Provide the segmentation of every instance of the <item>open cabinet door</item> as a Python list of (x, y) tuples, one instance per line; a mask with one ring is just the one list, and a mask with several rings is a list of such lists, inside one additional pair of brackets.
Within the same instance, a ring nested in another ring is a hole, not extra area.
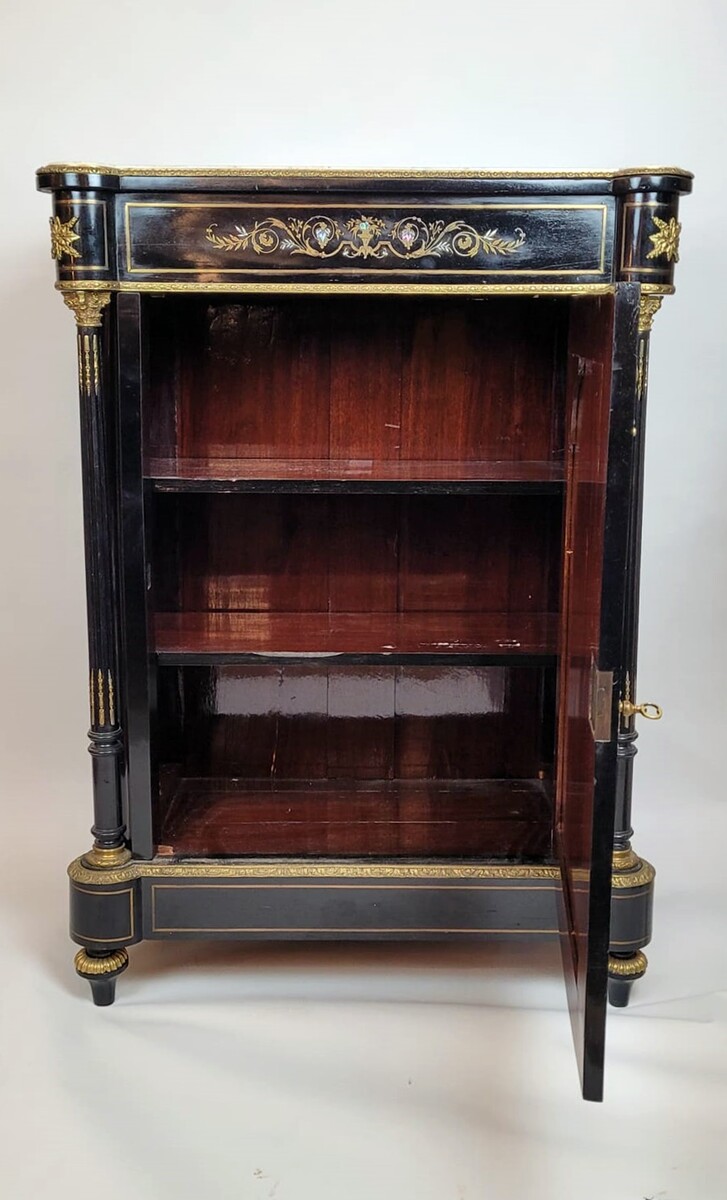
[(639, 287), (623, 284), (613, 296), (571, 302), (566, 387), (566, 483), (560, 660), (556, 809), (556, 847), (562, 875), (560, 915), (562, 949), (570, 1012), (584, 1099), (601, 1100), (603, 1082), (618, 710), (627, 576), (627, 550), (630, 533), (630, 472), (635, 440), (633, 436)]

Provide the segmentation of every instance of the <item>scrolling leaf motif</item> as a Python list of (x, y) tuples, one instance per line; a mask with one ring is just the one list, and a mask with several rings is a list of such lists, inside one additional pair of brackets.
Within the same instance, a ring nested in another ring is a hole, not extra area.
[(284, 220), (271, 216), (255, 222), (251, 229), (237, 224), (233, 233), (219, 234), (217, 224), (209, 224), (204, 237), (216, 248), (226, 252), (251, 250), (258, 255), (269, 255), (279, 252), (328, 259), (340, 256), (345, 258), (382, 259), (389, 257), (408, 260), (450, 254), (460, 257), (473, 258), (480, 254), (502, 256), (514, 254), (524, 245), (527, 236), (521, 228), (515, 228), (513, 238), (500, 237), (497, 228), (481, 232), (463, 220), (425, 222), (419, 215), (403, 218), (388, 226), (382, 217), (360, 215), (342, 224), (334, 218), (324, 215)]

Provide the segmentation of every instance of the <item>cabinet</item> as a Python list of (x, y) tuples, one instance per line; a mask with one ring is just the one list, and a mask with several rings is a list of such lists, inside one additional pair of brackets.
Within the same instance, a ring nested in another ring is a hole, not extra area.
[(110, 1003), (130, 945), (144, 938), (560, 939), (584, 1096), (601, 1098), (606, 998), (621, 1005), (646, 967), (654, 871), (631, 847), (631, 791), (637, 715), (659, 716), (657, 706), (636, 704), (638, 589), (647, 357), (652, 319), (673, 281), (679, 238), (678, 203), (692, 176), (675, 168), (596, 173), (402, 173), (139, 169), (54, 164), (38, 171), (39, 186), (53, 194), (52, 243), (60, 293), (77, 320), (86, 539), (94, 846), (69, 867), (76, 968), (100, 1005)]

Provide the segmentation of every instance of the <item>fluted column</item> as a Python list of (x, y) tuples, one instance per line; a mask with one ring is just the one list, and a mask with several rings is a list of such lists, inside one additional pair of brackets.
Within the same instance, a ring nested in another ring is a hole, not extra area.
[(646, 973), (647, 961), (642, 949), (651, 938), (654, 869), (637, 855), (631, 845), (632, 830), (631, 819), (634, 759), (637, 754), (635, 716), (659, 717), (662, 711), (654, 704), (636, 704), (638, 640), (646, 401), (647, 393), (649, 342), (653, 319), (662, 302), (662, 295), (643, 290), (640, 302), (637, 350), (637, 365), (632, 428), (633, 446), (631, 466), (627, 567), (627, 583), (622, 645), (622, 685), (617, 742), (617, 763), (610, 950), (608, 966), (610, 1002), (617, 1007), (627, 1005), (632, 984)]
[[(647, 394), (649, 343), (654, 316), (662, 303), (662, 295), (643, 292), (640, 303), (637, 354), (637, 370), (632, 434), (634, 441), (631, 477), (631, 497), (627, 568), (629, 580), (624, 620), (623, 655), (624, 682), (617, 742), (617, 785), (614, 851), (614, 866), (616, 870), (631, 870), (638, 862), (631, 849), (630, 839), (632, 835), (631, 814), (634, 758), (637, 752), (635, 718), (641, 712), (636, 702), (642, 519), (646, 404)], [(646, 715), (661, 714), (656, 705), (648, 705)]]
[(110, 301), (110, 291), (63, 291), (63, 299), (75, 316), (77, 324), (79, 394), (80, 398), (84, 524), (89, 652), (90, 753), (93, 765), (94, 845), (85, 857), (87, 865), (99, 868), (115, 866), (131, 857), (124, 838), (121, 780), (124, 749), (119, 706), (118, 665), (118, 588), (117, 584), (115, 460), (109, 407), (104, 394), (104, 365), (101, 333), (104, 312)]

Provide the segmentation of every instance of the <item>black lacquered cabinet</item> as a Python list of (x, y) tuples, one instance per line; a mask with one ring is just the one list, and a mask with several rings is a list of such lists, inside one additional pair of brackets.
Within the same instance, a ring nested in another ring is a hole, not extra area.
[(645, 968), (655, 870), (630, 846), (635, 717), (661, 715), (657, 706), (636, 703), (638, 592), (647, 360), (652, 318), (672, 288), (679, 238), (678, 203), (692, 176), (675, 168), (596, 173), (402, 173), (139, 169), (58, 164), (38, 171), (39, 187), (53, 193), (52, 242), (60, 292), (77, 320), (88, 598), (90, 734), (94, 789), (93, 847), (69, 867), (76, 968), (100, 1005), (110, 1003), (130, 945), (144, 938), (560, 939), (584, 1097), (602, 1095), (606, 999), (622, 1006)]

